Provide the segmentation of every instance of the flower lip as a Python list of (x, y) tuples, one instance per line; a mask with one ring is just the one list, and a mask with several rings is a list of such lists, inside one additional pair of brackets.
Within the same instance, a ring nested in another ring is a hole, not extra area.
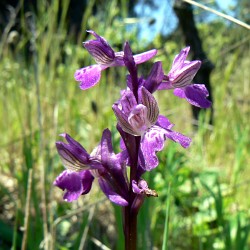
[(195, 106), (202, 108), (207, 108), (211, 107), (212, 102), (208, 100), (207, 97), (209, 95), (205, 85), (203, 84), (194, 84), (187, 86), (184, 88), (177, 88), (174, 90), (174, 94), (177, 96), (181, 98), (185, 98), (189, 103)]
[(71, 202), (79, 198), (80, 196), (89, 192), (91, 188), (94, 178), (90, 172), (89, 170), (84, 170), (80, 172), (73, 172), (68, 170), (64, 170), (56, 179), (53, 184), (61, 189), (66, 191), (63, 197), (65, 201), (70, 202)]

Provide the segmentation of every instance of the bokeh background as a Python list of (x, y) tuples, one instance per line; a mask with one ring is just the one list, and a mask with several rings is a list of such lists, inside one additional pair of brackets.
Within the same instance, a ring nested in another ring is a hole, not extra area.
[[(161, 163), (156, 169), (145, 175), (150, 187), (158, 192), (159, 198), (148, 198), (141, 209), (138, 220), (138, 249), (162, 249), (163, 238), (167, 239), (165, 249), (186, 250), (250, 250), (249, 232), (250, 228), (250, 98), (250, 30), (198, 7), (181, 1), (159, 0), (112, 0), (108, 1), (88, 0), (36, 0), (8, 1), (2, 0), (0, 4), (0, 102), (0, 129), (1, 133), (0, 152), (0, 249), (59, 250), (74, 249), (123, 249), (124, 242), (122, 230), (120, 207), (110, 204), (95, 184), (91, 193), (72, 203), (62, 201), (63, 192), (52, 185), (55, 177), (64, 169), (54, 146), (61, 133), (66, 132), (79, 141), (90, 152), (97, 144), (104, 128), (108, 128), (112, 131), (115, 148), (119, 151), (119, 134), (115, 131), (116, 120), (111, 108), (112, 103), (118, 99), (120, 89), (125, 87), (126, 70), (122, 68), (112, 68), (105, 71), (99, 84), (90, 90), (82, 91), (73, 77), (75, 70), (95, 62), (82, 46), (82, 42), (92, 38), (84, 31), (91, 29), (108, 40), (116, 51), (122, 50), (124, 41), (129, 41), (134, 54), (154, 48), (159, 49), (155, 59), (137, 68), (146, 77), (154, 61), (162, 60), (165, 72), (169, 72), (174, 56), (190, 42), (191, 47), (190, 60), (200, 58), (203, 62), (201, 73), (195, 80), (199, 83), (210, 84), (213, 109), (193, 111), (188, 103), (175, 97), (169, 90), (155, 93), (162, 113), (175, 125), (175, 130), (193, 138), (191, 148), (185, 150), (172, 142), (167, 142), (165, 150), (158, 154)], [(198, 2), (222, 13), (230, 15), (245, 23), (250, 23), (250, 5), (248, 0), (208, 1), (202, 0)], [(183, 22), (179, 13), (188, 13)], [(184, 28), (185, 23), (189, 28), (193, 19), (193, 29)]]

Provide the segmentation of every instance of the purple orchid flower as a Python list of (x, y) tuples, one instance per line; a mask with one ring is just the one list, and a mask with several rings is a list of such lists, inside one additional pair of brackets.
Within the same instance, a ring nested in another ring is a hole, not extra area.
[[(93, 31), (89, 29), (89, 33), (96, 37), (96, 39), (88, 41), (83, 44), (84, 46), (95, 60), (97, 64), (85, 67), (80, 69), (76, 71), (74, 76), (76, 81), (80, 82), (80, 88), (83, 90), (90, 88), (96, 85), (100, 81), (101, 75), (101, 71), (111, 67), (121, 66), (125, 66), (123, 59), (124, 57), (124, 51), (119, 52), (115, 52), (104, 38), (100, 36)], [(158, 50), (155, 49), (139, 54), (133, 56), (136, 64), (140, 64), (145, 62), (149, 60), (156, 55), (157, 51)]]
[[(141, 154), (139, 155), (140, 159), (141, 167), (148, 171), (152, 170), (154, 168), (159, 164), (156, 152), (160, 151), (164, 148), (164, 143), (167, 138), (179, 143), (179, 144), (185, 148), (190, 145), (191, 139), (177, 132), (172, 131), (173, 124), (170, 123), (168, 119), (163, 116), (159, 115), (159, 110), (157, 102), (153, 96), (144, 86), (139, 88), (138, 94), (139, 104), (137, 102), (131, 90), (124, 91), (122, 96), (119, 102), (113, 105), (113, 109), (118, 121), (118, 123), (124, 132), (136, 136), (141, 136), (140, 149)], [(141, 159), (140, 155), (143, 157)]]
[(126, 167), (127, 155), (125, 151), (124, 151), (116, 155), (113, 151), (111, 139), (111, 132), (107, 129), (103, 131), (101, 143), (95, 148), (91, 154), (88, 154), (86, 150), (76, 141), (67, 134), (63, 134), (68, 143), (61, 142), (57, 142), (56, 145), (58, 152), (66, 169), (58, 176), (53, 184), (66, 191), (63, 198), (67, 201), (71, 202), (79, 198), (80, 195), (86, 194), (90, 191), (94, 178), (97, 178), (100, 186), (105, 195), (113, 202), (118, 205), (123, 206), (128, 205), (128, 182), (126, 174)]
[(174, 89), (174, 93), (177, 97), (181, 98), (185, 98), (189, 103), (195, 106), (202, 108), (209, 108), (211, 105), (211, 101), (207, 100), (208, 92), (204, 84), (191, 84), (194, 77), (201, 66), (201, 61), (197, 60), (191, 61), (187, 61), (186, 59), (189, 53), (190, 47), (186, 47), (176, 56), (173, 62), (171, 69), (168, 74), (169, 75), (164, 75), (163, 81), (158, 87), (159, 90), (168, 89)]

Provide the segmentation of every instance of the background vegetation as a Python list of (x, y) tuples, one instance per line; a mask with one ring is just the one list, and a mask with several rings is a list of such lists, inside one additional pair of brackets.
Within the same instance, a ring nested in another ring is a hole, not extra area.
[[(53, 181), (63, 168), (55, 148), (55, 141), (59, 140), (58, 134), (65, 132), (78, 139), (90, 152), (98, 142), (103, 129), (107, 127), (113, 131), (115, 145), (118, 151), (119, 136), (115, 130), (116, 120), (110, 106), (118, 97), (121, 86), (125, 86), (125, 70), (113, 68), (104, 72), (101, 82), (94, 88), (89, 91), (81, 91), (73, 77), (76, 69), (93, 63), (92, 59), (82, 47), (80, 43), (88, 38), (84, 30), (92, 29), (106, 38), (117, 51), (121, 50), (123, 41), (129, 40), (135, 54), (152, 48), (160, 49), (155, 61), (162, 60), (167, 73), (174, 57), (184, 45), (179, 31), (169, 36), (157, 35), (152, 42), (147, 43), (137, 39), (138, 24), (127, 26), (129, 12), (125, 1), (112, 0), (102, 4), (89, 0), (82, 15), (81, 31), (77, 37), (68, 29), (67, 14), (70, 1), (38, 1), (38, 9), (25, 14), (22, 2), (19, 11), (19, 29), (16, 33), (12, 26), (16, 22), (15, 9), (11, 10), (7, 24), (2, 31), (0, 47), (0, 121), (1, 140), (0, 145), (1, 160), (0, 165), (0, 249), (123, 249), (123, 241), (120, 208), (110, 204), (99, 191), (97, 186), (87, 195), (75, 202), (68, 204), (62, 200), (62, 191), (53, 186)], [(168, 91), (157, 93), (162, 113), (166, 115), (176, 125), (174, 129), (193, 138), (192, 146), (186, 151), (170, 141), (165, 150), (159, 154), (161, 165), (145, 177), (150, 182), (150, 186), (158, 192), (159, 198), (147, 198), (139, 217), (139, 249), (162, 249), (164, 235), (165, 249), (220, 250), (245, 250), (250, 248), (249, 234), (250, 226), (250, 188), (250, 139), (250, 99), (250, 34), (248, 30), (230, 23), (220, 18), (215, 17), (211, 20), (197, 24), (203, 43), (204, 49), (215, 66), (212, 76), (214, 119), (213, 125), (208, 123), (210, 112), (202, 113), (198, 122), (198, 128), (194, 130), (190, 106), (185, 101), (177, 99)], [(247, 18), (237, 5), (236, 12), (240, 18)], [(197, 9), (195, 13), (201, 17), (203, 13)], [(246, 6), (244, 1), (240, 1), (245, 10)], [(148, 71), (144, 69), (143, 74), (148, 75)], [(140, 20), (135, 18), (133, 22)]]

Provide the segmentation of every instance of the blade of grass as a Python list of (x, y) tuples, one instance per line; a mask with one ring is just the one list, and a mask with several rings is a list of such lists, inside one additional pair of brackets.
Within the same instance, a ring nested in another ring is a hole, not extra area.
[(164, 228), (163, 239), (162, 250), (167, 250), (168, 248), (168, 244), (169, 228), (169, 223), (170, 207), (170, 203), (171, 187), (171, 183), (169, 183), (168, 190), (168, 192), (166, 206), (165, 223)]
[(106, 246), (101, 242), (97, 239), (93, 237), (91, 239), (92, 241), (99, 249), (104, 250), (112, 250)]
[(235, 18), (228, 15), (222, 13), (218, 11), (212, 9), (204, 5), (191, 0), (183, 0), (183, 1), (196, 6), (210, 12), (222, 17), (243, 27), (249, 30), (250, 30), (250, 25), (247, 24)]
[(91, 221), (92, 221), (94, 214), (95, 210), (95, 206), (94, 206), (92, 207), (91, 207), (86, 225), (84, 229), (83, 236), (82, 234), (81, 241), (79, 246), (79, 250), (83, 250), (85, 245), (89, 229)]
[(18, 227), (19, 215), (19, 211), (18, 206), (16, 206), (15, 221), (15, 223), (13, 229), (14, 232), (13, 233), (12, 245), (11, 250), (21, 249), (20, 248), (22, 243), (21, 240), (22, 240), (18, 232)]

